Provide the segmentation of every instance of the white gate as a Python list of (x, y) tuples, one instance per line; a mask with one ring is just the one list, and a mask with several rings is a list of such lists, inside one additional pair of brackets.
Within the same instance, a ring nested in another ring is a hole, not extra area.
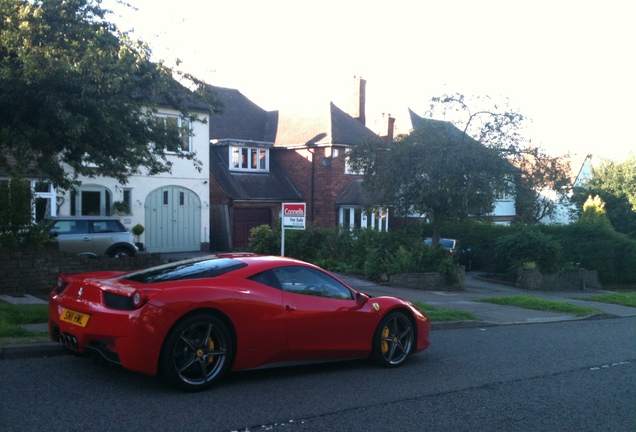
[(153, 190), (147, 197), (145, 205), (145, 246), (148, 252), (183, 252), (200, 250), (201, 244), (201, 205), (199, 197), (191, 190), (176, 186), (167, 186)]

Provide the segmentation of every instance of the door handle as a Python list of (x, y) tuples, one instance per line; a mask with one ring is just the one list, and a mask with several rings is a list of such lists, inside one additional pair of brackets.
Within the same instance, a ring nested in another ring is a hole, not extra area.
[(295, 311), (296, 309), (295, 307), (288, 305), (286, 305), (285, 308), (287, 311)]

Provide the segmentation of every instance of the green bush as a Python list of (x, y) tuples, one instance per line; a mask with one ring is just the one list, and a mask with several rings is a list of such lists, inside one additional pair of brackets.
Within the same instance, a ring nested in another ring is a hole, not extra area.
[(280, 235), (276, 232), (268, 225), (261, 225), (251, 229), (251, 235), (249, 241), (250, 250), (258, 254), (271, 255), (280, 255), (281, 248), (280, 239)]
[(538, 228), (522, 226), (512, 228), (510, 234), (498, 239), (495, 246), (495, 258), (497, 265), (496, 269), (497, 273), (504, 273), (509, 275), (513, 280), (516, 275), (517, 268), (523, 267), (524, 263), (535, 262), (542, 272), (547, 273), (555, 273), (561, 268), (564, 262), (560, 243), (539, 230)]
[(601, 223), (578, 222), (567, 226), (560, 227), (554, 231), (563, 247), (565, 260), (572, 263), (576, 263), (583, 268), (597, 271), (601, 282), (606, 283), (636, 283), (636, 241), (632, 240), (626, 235), (618, 233), (607, 224)]
[[(423, 243), (421, 235), (411, 230), (398, 230), (390, 232), (380, 232), (373, 230), (354, 230), (314, 227), (307, 227), (307, 230), (288, 230), (285, 234), (285, 255), (313, 263), (332, 271), (356, 274), (372, 280), (381, 280), (392, 274), (412, 272), (420, 272), (439, 271), (445, 274), (448, 280), (456, 281), (458, 276), (456, 267), (445, 251), (428, 247)], [(253, 228), (249, 246), (253, 252), (265, 254), (277, 254), (280, 249), (280, 234), (265, 225)]]

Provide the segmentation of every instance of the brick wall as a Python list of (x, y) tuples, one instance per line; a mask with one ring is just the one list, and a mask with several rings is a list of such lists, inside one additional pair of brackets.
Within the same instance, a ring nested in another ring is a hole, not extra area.
[[(345, 147), (332, 147), (324, 148), (320, 147), (310, 150), (281, 150), (276, 153), (277, 161), (301, 194), (307, 205), (307, 222), (312, 222), (312, 212), (315, 225), (330, 227), (337, 226), (338, 220), (336, 201), (337, 197), (347, 188), (354, 179), (360, 178), (360, 176), (345, 174)], [(313, 210), (312, 207), (312, 157), (314, 158), (313, 167)], [(334, 149), (338, 149), (338, 157), (330, 157)], [(323, 160), (329, 163), (323, 164)]]
[(530, 290), (561, 290), (566, 291), (579, 290), (583, 290), (587, 288), (600, 289), (601, 285), (596, 271), (579, 269), (568, 271), (558, 274), (551, 274), (543, 275), (538, 269), (534, 270), (529, 270), (519, 269), (517, 273), (517, 279), (516, 283), (519, 287)]
[(464, 283), (465, 273), (463, 269), (460, 269), (459, 274), (459, 281), (456, 283), (448, 283), (444, 275), (436, 272), (418, 273), (408, 273), (393, 275), (389, 276), (389, 284), (394, 286), (415, 289), (431, 291), (449, 291), (464, 290)]
[(138, 254), (134, 257), (115, 259), (107, 257), (92, 258), (65, 253), (57, 250), (29, 251), (2, 251), (0, 253), (0, 274), (4, 275), (0, 280), (0, 294), (20, 295), (24, 294), (39, 295), (46, 295), (53, 289), (58, 275), (62, 273), (80, 273), (92, 271), (127, 271), (151, 267), (155, 265), (164, 264), (159, 254)]

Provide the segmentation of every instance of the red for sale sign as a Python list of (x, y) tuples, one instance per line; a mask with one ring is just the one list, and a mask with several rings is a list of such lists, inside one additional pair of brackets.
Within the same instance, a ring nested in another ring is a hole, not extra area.
[(305, 229), (306, 213), (306, 203), (283, 203), (282, 206), (283, 228), (286, 229), (298, 229), (303, 230)]

